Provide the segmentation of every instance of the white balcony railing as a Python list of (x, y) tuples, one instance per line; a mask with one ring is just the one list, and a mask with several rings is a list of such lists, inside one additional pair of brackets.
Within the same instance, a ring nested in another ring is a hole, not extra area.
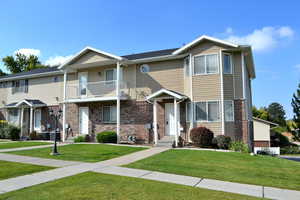
[[(115, 80), (113, 81), (107, 81), (93, 82), (89, 82), (86, 84), (80, 86), (78, 82), (78, 84), (67, 84), (66, 89), (66, 98), (67, 100), (76, 99), (90, 98), (105, 97), (116, 97), (117, 95), (116, 91), (117, 81)], [(120, 81), (120, 95), (124, 97), (128, 94), (128, 90), (126, 82), (122, 81)]]

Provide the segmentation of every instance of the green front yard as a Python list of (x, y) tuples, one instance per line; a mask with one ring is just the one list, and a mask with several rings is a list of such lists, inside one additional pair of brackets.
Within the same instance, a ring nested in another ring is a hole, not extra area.
[(252, 199), (259, 199), (257, 198), (234, 194), (215, 191), (179, 185), (173, 184), (127, 177), (101, 174), (92, 172), (87, 172), (74, 176), (65, 178), (16, 191), (7, 193), (0, 195), (0, 199), (21, 200), (36, 200), (40, 199), (47, 200), (84, 200), (82, 199), (121, 200), (137, 199), (150, 200), (154, 199), (161, 200), (176, 199), (180, 200), (184, 199), (189, 200), (203, 199), (208, 200), (216, 200), (220, 199), (224, 200), (231, 199), (237, 199), (241, 200)]
[(278, 158), (267, 156), (252, 156), (248, 154), (236, 153), (228, 153), (208, 151), (184, 150), (171, 150), (164, 152), (128, 165), (127, 167), (143, 169), (178, 174), (197, 177), (215, 179), (234, 182), (268, 186), (291, 189), (300, 190), (300, 162), (296, 162)]
[(139, 147), (118, 146), (116, 145), (94, 144), (72, 144), (70, 145), (62, 146), (58, 147), (58, 150), (61, 155), (55, 156), (49, 155), (53, 148), (44, 148), (28, 150), (20, 151), (8, 152), (13, 154), (29, 156), (55, 159), (75, 161), (90, 162), (96, 162), (110, 159), (128, 154), (142, 150), (144, 150), (147, 148)]
[(53, 167), (40, 166), (36, 165), (27, 164), (19, 163), (14, 162), (0, 161), (0, 180), (6, 179), (33, 173), (47, 170), (54, 169)]
[(19, 141), (21, 142), (8, 142), (0, 143), (0, 149), (18, 148), (23, 147), (35, 146), (44, 145), (48, 145), (52, 143), (46, 142), (37, 142), (21, 141), (23, 142)]

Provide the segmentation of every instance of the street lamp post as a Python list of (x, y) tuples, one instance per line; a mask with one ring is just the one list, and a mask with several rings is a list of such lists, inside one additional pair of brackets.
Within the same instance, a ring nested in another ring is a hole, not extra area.
[(50, 116), (54, 118), (55, 122), (55, 130), (54, 135), (55, 133), (54, 140), (54, 144), (52, 152), (49, 154), (54, 155), (59, 155), (57, 148), (57, 135), (59, 132), (59, 128), (57, 127), (58, 121), (60, 118), (62, 114), (62, 110), (60, 108), (59, 111), (57, 113), (53, 113), (55, 112), (51, 109), (49, 111)]

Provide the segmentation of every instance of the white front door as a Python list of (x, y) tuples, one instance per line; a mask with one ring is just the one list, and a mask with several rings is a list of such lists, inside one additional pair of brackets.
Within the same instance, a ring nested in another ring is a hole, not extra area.
[(78, 72), (79, 88), (79, 96), (84, 97), (88, 96), (87, 95), (87, 91), (88, 77), (88, 73), (86, 72), (80, 72), (79, 74)]
[[(165, 135), (175, 135), (175, 124), (174, 107), (174, 103), (166, 103), (165, 106)], [(179, 115), (179, 106), (176, 108), (178, 108), (177, 113), (178, 118), (179, 118), (178, 113)]]
[(88, 128), (89, 112), (88, 107), (80, 107), (79, 110), (79, 128), (80, 134), (88, 134)]

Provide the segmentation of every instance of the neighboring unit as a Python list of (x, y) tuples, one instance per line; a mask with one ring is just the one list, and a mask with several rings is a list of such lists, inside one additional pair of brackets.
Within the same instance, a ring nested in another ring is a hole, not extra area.
[(236, 140), (241, 140), (252, 146), (253, 136), (252, 103), (251, 80), (255, 78), (255, 71), (251, 47), (234, 44), (207, 36), (202, 36), (180, 48), (148, 52), (123, 56), (115, 55), (89, 47), (85, 48), (68, 61), (57, 68), (50, 68), (12, 75), (0, 78), (1, 86), (1, 97), (2, 117), (11, 122), (22, 125), (22, 135), (34, 130), (42, 132), (46, 132), (53, 129), (53, 122), (49, 121), (48, 109), (60, 109), (64, 110), (61, 122), (63, 140), (76, 135), (87, 134), (94, 135), (105, 130), (116, 130), (120, 142), (128, 141), (129, 136), (135, 136), (140, 143), (151, 143), (158, 144), (162, 142), (177, 140), (179, 136), (190, 142), (189, 133), (190, 129), (197, 126), (204, 126), (212, 130), (215, 135), (227, 135)]
[(269, 121), (268, 121), (253, 117), (254, 136), (254, 147), (270, 147), (271, 145), (271, 134), (270, 130), (272, 126), (277, 126), (279, 125)]

